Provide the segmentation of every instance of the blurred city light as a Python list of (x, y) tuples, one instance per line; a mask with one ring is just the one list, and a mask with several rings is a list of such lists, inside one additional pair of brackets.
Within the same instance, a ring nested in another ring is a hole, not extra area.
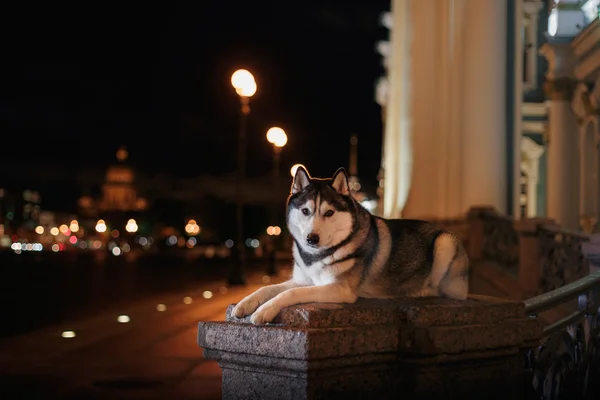
[(248, 71), (244, 69), (241, 69), (234, 72), (231, 78), (231, 85), (235, 88), (236, 92), (239, 96), (246, 97), (250, 97), (255, 94), (257, 89), (257, 85), (252, 74)]
[(236, 89), (240, 88), (246, 85), (250, 82), (254, 81), (254, 78), (252, 74), (247, 70), (243, 69), (238, 69), (240, 70), (237, 70), (232, 74), (231, 81), (232, 86)]
[(79, 230), (79, 225), (77, 220), (72, 220), (69, 226), (69, 228), (71, 231), (72, 232), (78, 232)]
[(97, 232), (102, 233), (106, 232), (107, 228), (107, 226), (104, 220), (103, 219), (99, 219), (97, 223), (95, 228)]
[(269, 226), (266, 230), (267, 234), (271, 236), (277, 236), (281, 234), (281, 228), (278, 226)]
[(44, 227), (42, 226), (38, 226), (35, 228), (35, 232), (40, 235), (44, 233)]
[(271, 127), (267, 132), (267, 140), (272, 144), (277, 147), (283, 147), (286, 145), (287, 141), (287, 136), (285, 132), (282, 128), (278, 127)]
[(125, 323), (130, 322), (130, 317), (126, 315), (121, 315), (117, 317), (117, 321), (121, 323)]
[(133, 233), (137, 232), (138, 228), (138, 226), (135, 220), (133, 219), (129, 219), (127, 224), (125, 228), (127, 232)]
[(185, 228), (186, 233), (190, 235), (196, 235), (200, 233), (201, 229), (194, 219), (190, 219), (186, 225)]

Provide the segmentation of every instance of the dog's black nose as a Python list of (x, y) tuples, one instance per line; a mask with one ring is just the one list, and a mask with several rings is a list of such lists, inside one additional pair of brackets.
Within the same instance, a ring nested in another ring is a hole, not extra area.
[(320, 239), (318, 234), (317, 234), (312, 233), (308, 235), (306, 239), (309, 245), (314, 245), (318, 244), (319, 240)]

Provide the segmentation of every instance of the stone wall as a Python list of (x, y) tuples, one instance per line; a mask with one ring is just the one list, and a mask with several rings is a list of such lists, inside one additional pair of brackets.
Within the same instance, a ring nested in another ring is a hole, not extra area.
[(225, 322), (199, 322), (198, 343), (204, 350), (204, 356), (218, 361), (223, 371), (223, 399), (322, 399), (427, 398), (431, 396), (438, 398), (509, 398), (526, 398), (532, 377), (523, 368), (524, 353), (539, 341), (541, 330), (537, 320), (525, 317), (522, 303), (475, 295), (464, 302), (446, 299), (360, 300), (355, 304), (310, 304), (288, 307), (281, 312), (273, 324), (255, 327), (246, 320), (237, 320), (230, 315), (230, 306)]

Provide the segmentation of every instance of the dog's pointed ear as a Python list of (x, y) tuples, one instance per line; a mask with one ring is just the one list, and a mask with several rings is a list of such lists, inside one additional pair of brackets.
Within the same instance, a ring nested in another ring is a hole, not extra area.
[(339, 194), (344, 195), (350, 195), (349, 179), (345, 168), (342, 167), (337, 170), (333, 176), (332, 181), (332, 186)]
[(299, 166), (296, 171), (293, 181), (291, 189), (291, 193), (294, 194), (298, 193), (305, 189), (310, 183), (311, 178), (308, 172), (303, 166)]

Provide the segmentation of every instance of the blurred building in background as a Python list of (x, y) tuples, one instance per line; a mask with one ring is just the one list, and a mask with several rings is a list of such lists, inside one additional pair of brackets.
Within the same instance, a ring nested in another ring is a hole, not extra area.
[(450, 218), (462, 216), (473, 205), (489, 205), (515, 217), (545, 216), (556, 219), (563, 227), (593, 229), (600, 209), (599, 170), (600, 39), (599, 0), (502, 1), (490, 0), (392, 0), (391, 11), (382, 17), (382, 22), (390, 31), (390, 39), (377, 45), (387, 71), (377, 84), (377, 100), (382, 107), (384, 126), (384, 143), (381, 180), (383, 202), (381, 212), (386, 217)]

